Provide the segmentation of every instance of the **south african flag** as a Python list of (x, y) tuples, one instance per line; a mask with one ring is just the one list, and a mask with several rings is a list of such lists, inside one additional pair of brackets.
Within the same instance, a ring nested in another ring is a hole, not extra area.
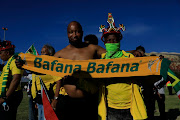
[(25, 52), (28, 53), (35, 55), (39, 55), (39, 54), (34, 46), (35, 45), (31, 45), (27, 51)]
[(180, 79), (177, 77), (176, 76), (174, 72), (171, 71), (173, 70), (168, 69), (167, 76), (168, 80), (171, 82), (172, 86), (174, 89), (180, 100)]

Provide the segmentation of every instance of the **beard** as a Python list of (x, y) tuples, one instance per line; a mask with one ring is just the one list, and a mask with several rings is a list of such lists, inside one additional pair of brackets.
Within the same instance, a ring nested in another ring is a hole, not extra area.
[(69, 43), (73, 46), (78, 48), (82, 46), (83, 43), (81, 43), (83, 42), (78, 40), (74, 41), (69, 40)]

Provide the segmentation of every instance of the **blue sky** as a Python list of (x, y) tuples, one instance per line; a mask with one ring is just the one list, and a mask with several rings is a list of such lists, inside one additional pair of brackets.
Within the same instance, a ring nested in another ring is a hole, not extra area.
[[(101, 24), (106, 25), (108, 13), (112, 13), (117, 27), (119, 23), (120, 24), (124, 24), (126, 28), (126, 31), (122, 32), (123, 36), (123, 40), (121, 42), (121, 49), (126, 50), (131, 50), (135, 48), (140, 45), (144, 46), (147, 52), (180, 52), (180, 1), (172, 0), (110, 0), (102, 0), (70, 0), (66, 1), (60, 0), (0, 0), (0, 27), (7, 27), (9, 31), (6, 31), (6, 39), (12, 41), (12, 43), (16, 45), (16, 52), (24, 52), (28, 49), (30, 45), (34, 44), (39, 53), (44, 44), (49, 44), (55, 47), (56, 52), (68, 45), (67, 31), (67, 27), (68, 23), (72, 21), (76, 21), (80, 22), (83, 28), (84, 32), (84, 36), (88, 34), (94, 34), (98, 36), (99, 40), (99, 45), (104, 46), (100, 39), (102, 33), (98, 33), (99, 29), (98, 29)], [(0, 33), (0, 38), (3, 39), (3, 31), (1, 28)]]

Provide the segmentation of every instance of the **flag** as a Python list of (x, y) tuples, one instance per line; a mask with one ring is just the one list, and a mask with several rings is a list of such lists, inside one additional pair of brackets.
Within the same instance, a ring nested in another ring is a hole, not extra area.
[(172, 72), (169, 68), (168, 70), (168, 77), (172, 85), (172, 86), (174, 89), (179, 99), (180, 99), (180, 79), (173, 73), (175, 72)]
[(35, 55), (39, 55), (39, 54), (34, 46), (35, 45), (31, 45), (27, 51), (24, 53), (29, 53)]
[(50, 99), (49, 99), (46, 88), (41, 78), (40, 77), (41, 88), (42, 102), (43, 103), (44, 115), (45, 120), (58, 120), (58, 119), (50, 103)]

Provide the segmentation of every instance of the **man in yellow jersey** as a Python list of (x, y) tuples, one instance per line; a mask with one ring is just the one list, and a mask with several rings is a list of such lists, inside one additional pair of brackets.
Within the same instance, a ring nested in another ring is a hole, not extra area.
[(7, 41), (5, 40), (1, 42), (0, 43), (0, 56), (3, 61), (7, 61), (7, 64), (4, 66), (0, 76), (0, 119), (5, 120), (15, 120), (16, 118), (17, 109), (21, 101), (22, 101), (23, 95), (22, 91), (19, 84), (21, 79), (22, 71), (16, 67), (15, 60), (14, 56), (15, 46), (11, 44), (11, 41)]
[[(126, 120), (147, 119), (146, 110), (141, 94), (140, 93), (140, 89), (136, 82), (135, 78), (134, 77), (132, 78), (110, 78), (108, 79), (103, 83), (101, 93), (102, 93), (101, 98), (99, 105), (99, 119), (102, 120), (108, 119), (109, 120)], [(107, 53), (102, 54), (102, 59), (106, 59), (125, 58), (133, 58), (134, 56), (130, 53), (128, 53), (122, 50), (120, 50), (120, 40), (122, 39), (122, 35), (120, 31), (122, 29), (124, 32), (125, 28), (122, 24), (117, 28), (115, 25), (114, 20), (111, 13), (108, 14), (108, 19), (109, 27), (106, 29), (104, 25), (101, 25), (100, 30), (100, 32), (103, 32), (102, 39), (105, 45)]]

